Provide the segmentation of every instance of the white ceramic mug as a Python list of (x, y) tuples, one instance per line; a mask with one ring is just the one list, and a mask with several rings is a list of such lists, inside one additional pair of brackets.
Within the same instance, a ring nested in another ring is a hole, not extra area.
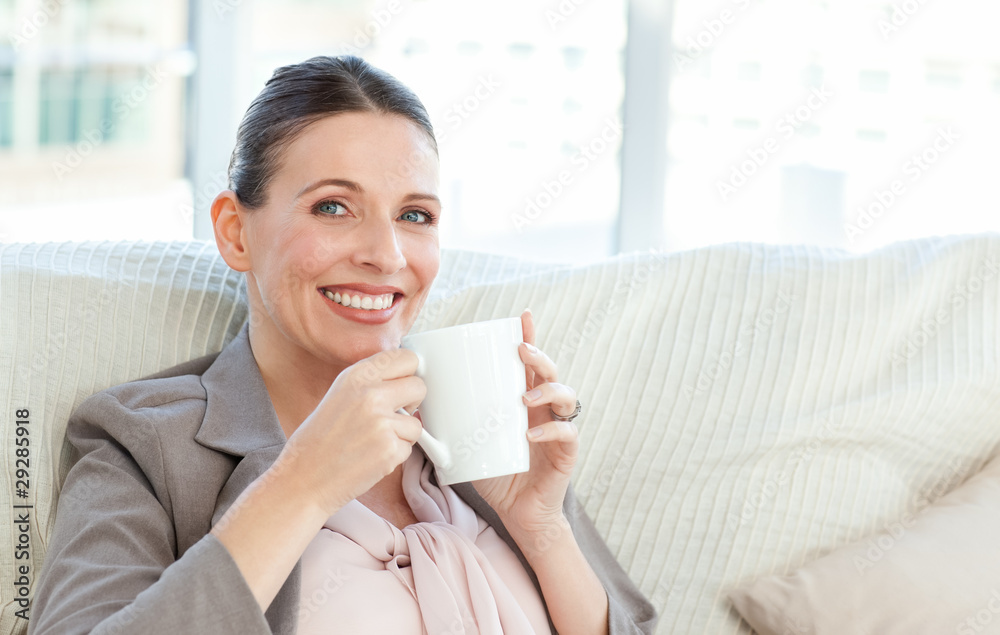
[(530, 467), (527, 431), (527, 408), (522, 399), (526, 384), (524, 363), (520, 359), (518, 348), (523, 339), (520, 317), (514, 317), (460, 325), (404, 336), (400, 346), (415, 352), (420, 360), (416, 373), (426, 384), (426, 396), (418, 408), (424, 428), (418, 443), (436, 467), (439, 485), (451, 484), (527, 471)]

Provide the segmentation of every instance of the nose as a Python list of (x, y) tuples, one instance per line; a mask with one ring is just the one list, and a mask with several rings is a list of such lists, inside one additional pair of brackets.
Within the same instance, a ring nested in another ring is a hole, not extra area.
[(406, 261), (401, 249), (396, 232), (396, 228), (390, 214), (370, 216), (359, 226), (360, 238), (351, 258), (357, 266), (372, 269), (379, 273), (387, 275), (397, 272), (405, 266)]

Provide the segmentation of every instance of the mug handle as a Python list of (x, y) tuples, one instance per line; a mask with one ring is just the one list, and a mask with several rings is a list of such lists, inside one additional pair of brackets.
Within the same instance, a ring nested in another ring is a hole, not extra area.
[[(436, 466), (443, 470), (451, 469), (453, 462), (451, 453), (444, 443), (434, 438), (424, 427), (417, 442)], [(400, 415), (413, 416), (401, 407), (397, 411)]]

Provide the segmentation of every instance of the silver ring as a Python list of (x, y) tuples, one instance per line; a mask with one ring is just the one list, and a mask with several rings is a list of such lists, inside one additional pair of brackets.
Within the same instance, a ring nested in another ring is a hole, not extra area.
[(571, 421), (577, 417), (580, 413), (582, 408), (580, 401), (576, 399), (576, 405), (575, 409), (571, 414), (567, 416), (563, 416), (555, 413), (550, 406), (550, 412), (553, 418), (553, 419), (561, 421)]

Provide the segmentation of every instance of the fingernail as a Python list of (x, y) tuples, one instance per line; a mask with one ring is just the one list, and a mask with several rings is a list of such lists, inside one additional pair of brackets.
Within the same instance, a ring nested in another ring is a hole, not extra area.
[(543, 434), (544, 430), (540, 427), (536, 427), (531, 429), (528, 433), (531, 437), (535, 438), (539, 437)]
[(529, 391), (525, 393), (524, 397), (529, 401), (533, 401), (537, 399), (541, 396), (541, 390), (536, 388)]
[(526, 347), (531, 353), (536, 354), (538, 353), (538, 349), (533, 345), (529, 343), (525, 342)]

